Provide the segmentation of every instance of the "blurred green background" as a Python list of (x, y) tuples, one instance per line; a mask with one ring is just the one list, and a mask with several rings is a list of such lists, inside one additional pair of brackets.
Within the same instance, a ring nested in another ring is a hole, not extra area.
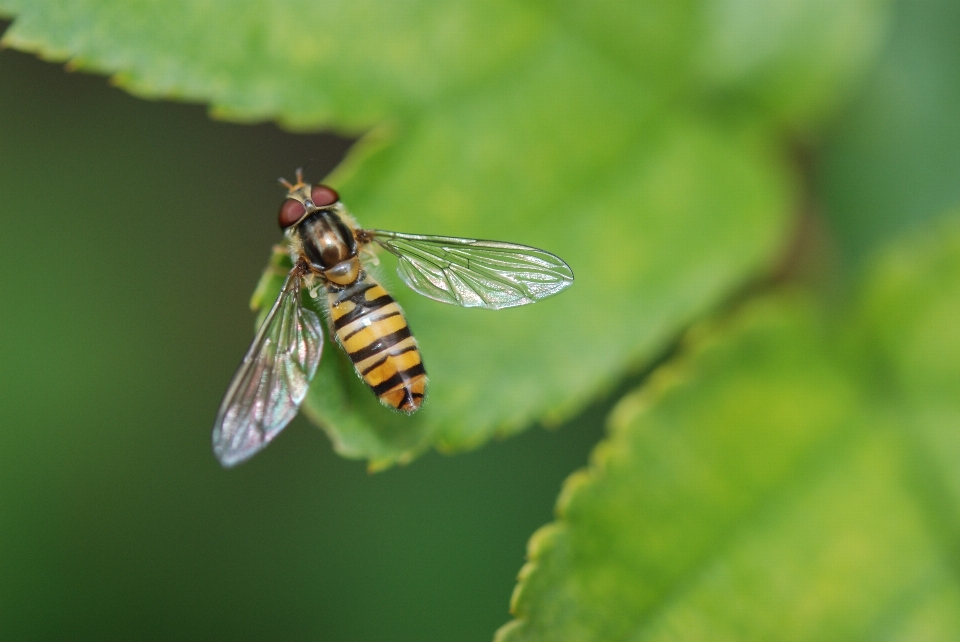
[[(620, 393), (642, 378), (638, 374), (557, 430), (534, 429), (456, 457), (427, 454), (413, 464), (370, 476), (363, 463), (336, 457), (326, 437), (302, 417), (250, 464), (225, 473), (210, 453), (209, 430), (223, 391), (252, 335), (248, 298), (278, 235), (274, 217), (281, 193), (274, 180), (303, 164), (314, 178), (333, 170), (352, 142), (334, 135), (297, 135), (268, 124), (239, 125), (213, 121), (200, 106), (134, 99), (99, 76), (71, 73), (21, 52), (1, 50), (0, 66), (0, 417), (0, 639), (174, 639), (485, 640), (508, 619), (508, 602), (531, 532), (552, 519), (558, 490), (604, 434), (604, 419)], [(805, 149), (810, 175), (795, 172), (819, 229), (813, 261), (821, 279), (841, 292), (869, 252), (919, 228), (960, 201), (960, 8), (954, 1), (897, 2), (881, 48), (864, 75), (843, 88), (835, 111), (812, 131), (790, 132), (786, 147)]]

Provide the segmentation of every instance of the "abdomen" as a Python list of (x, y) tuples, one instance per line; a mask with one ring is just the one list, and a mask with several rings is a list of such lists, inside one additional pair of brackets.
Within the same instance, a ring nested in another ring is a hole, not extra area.
[(351, 359), (358, 374), (385, 405), (409, 413), (418, 409), (423, 401), (426, 385), (426, 376), (416, 340), (411, 333), (401, 309), (385, 289), (367, 275), (339, 291), (328, 287), (328, 300), (335, 332), (341, 345)]

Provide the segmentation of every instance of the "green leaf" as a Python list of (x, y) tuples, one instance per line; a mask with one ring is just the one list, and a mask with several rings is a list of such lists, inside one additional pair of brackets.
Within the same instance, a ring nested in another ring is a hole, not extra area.
[(622, 400), (610, 418), (610, 435), (595, 451), (590, 468), (569, 478), (558, 503), (558, 521), (534, 534), (511, 608), (517, 619), (500, 630), (497, 640), (681, 640), (953, 639), (960, 635), (960, 589), (953, 543), (958, 535), (958, 448), (960, 357), (955, 328), (960, 298), (960, 226), (948, 223), (936, 234), (908, 243), (878, 260), (852, 322), (826, 318), (803, 296), (770, 299), (749, 305), (732, 319), (701, 328), (691, 338), (684, 358), (656, 373), (649, 385)]
[[(941, 512), (941, 517), (957, 521), (960, 508), (960, 421), (960, 334), (956, 331), (960, 314), (960, 212), (952, 211), (933, 225), (933, 231), (888, 249), (881, 260), (870, 269), (858, 324), (854, 326), (854, 335), (876, 347), (871, 357), (874, 365), (876, 396), (885, 400), (895, 400), (898, 412), (903, 416), (921, 458), (927, 463), (924, 468), (929, 484), (945, 493), (940, 499), (955, 509)], [(960, 521), (953, 525), (960, 533)]]
[(811, 105), (834, 104), (877, 44), (888, 0), (798, 0), (772, 5), (751, 0), (608, 2), (599, 7), (588, 1), (463, 0), (454, 2), (419, 0), (387, 4), (370, 0), (258, 0), (241, 4), (135, 0), (118, 3), (105, 0), (1, 0), (0, 14), (17, 17), (3, 43), (54, 60), (70, 60), (74, 67), (112, 74), (118, 84), (138, 95), (210, 102), (217, 115), (240, 120), (275, 118), (294, 127), (367, 128), (378, 121), (431, 108), (448, 98), (505, 78), (559, 32), (566, 41), (582, 41), (642, 81), (650, 91), (699, 95), (705, 90), (751, 96), (781, 112), (799, 114), (798, 120), (814, 115)]
[(292, 127), (316, 129), (322, 126), (358, 130), (390, 116), (437, 101), (446, 94), (468, 86), (488, 76), (538, 38), (540, 25), (535, 13), (510, 0), (471, 2), (437, 2), (428, 0), (400, 3), (353, 1), (259, 0), (241, 3), (199, 3), (186, 0), (112, 2), (101, 0), (2, 0), (0, 12), (17, 17), (3, 39), (5, 45), (37, 53), (50, 60), (70, 60), (73, 67), (112, 74), (119, 85), (137, 95), (209, 102), (218, 116), (239, 120), (278, 119)]
[(710, 4), (704, 13), (707, 25), (695, 58), (698, 74), (706, 92), (718, 94), (753, 118), (769, 119), (809, 137), (813, 127), (837, 109), (857, 86), (851, 81), (874, 56), (886, 31), (888, 3), (884, 0), (812, 0), (773, 2), (762, 0), (719, 0)]
[[(331, 181), (364, 226), (407, 232), (485, 238), (535, 245), (564, 257), (576, 274), (575, 286), (555, 298), (525, 308), (495, 312), (457, 309), (413, 296), (395, 276), (388, 256), (378, 274), (406, 309), (432, 380), (426, 405), (412, 418), (389, 413), (357, 379), (340, 351), (329, 345), (303, 410), (329, 432), (340, 453), (370, 459), (375, 467), (409, 459), (430, 446), (460, 451), (540, 422), (563, 421), (663, 349), (681, 330), (770, 266), (783, 245), (794, 207), (794, 181), (780, 148), (779, 113), (807, 119), (830, 96), (861, 67), (876, 37), (882, 0), (858, 0), (827, 12), (822, 2), (802, 1), (775, 15), (778, 35), (757, 48), (756, 30), (728, 35), (731, 17), (750, 9), (730, 0), (720, 3), (614, 2), (599, 10), (589, 3), (417, 2), (391, 7), (369, 2), (258, 2), (235, 6), (182, 2), (104, 3), (100, 0), (0, 0), (0, 9), (18, 16), (3, 42), (85, 68), (117, 73), (117, 82), (138, 94), (208, 100), (218, 115), (248, 119), (271, 117), (295, 127), (369, 131)], [(729, 118), (729, 111), (748, 96), (754, 118)], [(798, 82), (794, 92), (769, 82), (782, 73)], [(800, 44), (819, 46), (808, 70)], [(260, 283), (256, 299), (266, 299), (275, 274)], [(848, 24), (858, 20), (869, 28), (851, 35)], [(720, 70), (718, 56), (740, 61)]]
[[(629, 370), (655, 354), (682, 326), (723, 299), (730, 288), (767, 261), (782, 235), (788, 193), (783, 178), (751, 137), (685, 120), (662, 124), (660, 138), (624, 152), (616, 174), (593, 185), (573, 178), (596, 173), (596, 168), (561, 167), (507, 199), (496, 198), (497, 186), (511, 183), (509, 167), (495, 174), (492, 165), (465, 159), (461, 172), (446, 172), (448, 193), (463, 201), (416, 201), (429, 186), (433, 169), (420, 152), (426, 147), (455, 146), (456, 138), (446, 137), (473, 115), (469, 109), (417, 131), (416, 138), (369, 160), (365, 165), (377, 180), (361, 171), (342, 191), (360, 202), (352, 211), (374, 227), (443, 234), (455, 217), (459, 234), (527, 243), (559, 254), (575, 269), (576, 281), (570, 290), (533, 306), (496, 312), (458, 309), (412, 295), (393, 275), (394, 261), (385, 258), (381, 274), (402, 304), (419, 339), (431, 384), (427, 405), (412, 418), (385, 414), (346, 366), (331, 358), (321, 366), (320, 383), (312, 387), (306, 406), (330, 430), (340, 452), (386, 463), (393, 458), (406, 459), (433, 442), (446, 451), (470, 448), (494, 435), (515, 432), (546, 413), (555, 422), (571, 415)], [(595, 114), (585, 109), (577, 130), (567, 130), (557, 121), (526, 122), (496, 111), (491, 103), (489, 110), (500, 122), (487, 128), (513, 141), (517, 164), (541, 164), (560, 149), (588, 146), (596, 135), (588, 127), (616, 117), (616, 108)], [(468, 166), (487, 167), (487, 186), (477, 185)], [(383, 162), (396, 167), (388, 182), (376, 168)], [(555, 151), (537, 143), (557, 138)], [(529, 211), (548, 211), (548, 217), (530, 217)], [(344, 393), (332, 391), (338, 380), (346, 385)], [(401, 202), (410, 203), (415, 215), (407, 213)], [(436, 158), (457, 158), (453, 150)]]
[[(705, 117), (667, 114), (645, 99), (630, 78), (578, 43), (558, 38), (525, 65), (523, 72), (480, 95), (450, 101), (430, 119), (394, 133), (378, 131), (331, 180), (363, 226), (419, 233), (450, 234), (525, 243), (557, 253), (573, 267), (577, 281), (569, 291), (533, 306), (496, 312), (458, 309), (412, 295), (394, 275), (392, 258), (385, 257), (379, 275), (401, 303), (420, 342), (431, 381), (427, 404), (413, 418), (387, 413), (354, 375), (339, 349), (327, 350), (304, 410), (327, 429), (342, 455), (372, 459), (374, 467), (407, 460), (432, 444), (444, 450), (462, 450), (522, 429), (541, 417), (553, 423), (570, 416), (628, 372), (661, 350), (685, 324), (710, 309), (771, 260), (784, 238), (792, 192), (784, 167), (774, 156), (764, 132), (715, 124)], [(483, 132), (481, 137), (465, 140), (462, 132)]]

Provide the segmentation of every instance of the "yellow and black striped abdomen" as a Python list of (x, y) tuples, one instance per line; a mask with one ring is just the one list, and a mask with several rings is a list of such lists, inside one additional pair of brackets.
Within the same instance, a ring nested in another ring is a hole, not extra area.
[(426, 377), (416, 340), (412, 335), (400, 307), (386, 291), (370, 277), (364, 276), (344, 289), (328, 288), (328, 298), (334, 329), (340, 343), (352, 361), (358, 374), (384, 404), (407, 413), (412, 413), (420, 407), (425, 394)]

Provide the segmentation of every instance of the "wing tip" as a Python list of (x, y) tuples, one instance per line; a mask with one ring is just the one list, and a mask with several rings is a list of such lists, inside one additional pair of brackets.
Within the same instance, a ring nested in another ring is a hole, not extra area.
[(252, 458), (262, 448), (248, 449), (237, 449), (226, 447), (220, 444), (215, 443), (213, 447), (213, 453), (223, 468), (228, 469), (232, 468)]

